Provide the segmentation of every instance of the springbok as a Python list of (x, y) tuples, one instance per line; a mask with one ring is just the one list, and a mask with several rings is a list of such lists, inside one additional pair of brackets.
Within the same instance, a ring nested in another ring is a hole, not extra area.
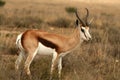
[(16, 40), (16, 44), (20, 51), (19, 55), (15, 63), (15, 67), (17, 71), (19, 68), (19, 66), (22, 60), (25, 58), (26, 60), (25, 59), (24, 69), (28, 76), (32, 75), (31, 74), (30, 70), (29, 68), (31, 63), (36, 55), (36, 54), (47, 55), (51, 55), (53, 56), (51, 66), (50, 75), (50, 79), (53, 77), (51, 77), (56, 64), (58, 65), (58, 70), (59, 78), (61, 77), (62, 63), (62, 58), (68, 53), (69, 53), (75, 49), (79, 44), (80, 43), (84, 41), (85, 40), (87, 41), (91, 39), (91, 36), (89, 32), (89, 24), (87, 18), (88, 20), (89, 12), (87, 8), (86, 9), (87, 13), (85, 19), (85, 23), (78, 15), (77, 8), (75, 12), (77, 18), (76, 23), (76, 27), (74, 31), (70, 36), (66, 36), (55, 34), (50, 33), (39, 30), (28, 30), (24, 32), (19, 35), (18, 36)]

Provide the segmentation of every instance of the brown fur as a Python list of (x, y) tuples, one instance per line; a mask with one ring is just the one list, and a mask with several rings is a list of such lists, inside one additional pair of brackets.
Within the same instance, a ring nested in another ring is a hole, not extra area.
[(25, 32), (24, 33), (22, 36), (22, 38), (21, 42), (24, 49), (28, 52), (28, 51), (33, 52), (38, 46), (38, 42), (40, 42), (44, 45), (48, 47), (54, 48), (58, 53), (58, 54), (64, 52), (68, 51), (74, 48), (75, 48), (75, 46), (79, 43), (80, 39), (80, 34), (79, 29), (76, 28), (73, 35), (69, 36), (70, 37), (64, 36), (63, 36), (56, 34), (48, 33), (43, 31), (37, 30), (28, 30)]

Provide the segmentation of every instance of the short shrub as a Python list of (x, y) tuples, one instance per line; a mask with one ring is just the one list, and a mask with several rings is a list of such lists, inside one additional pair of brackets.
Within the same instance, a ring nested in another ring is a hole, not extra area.
[(5, 5), (5, 1), (1, 0), (0, 1), (0, 7), (4, 6)]
[(70, 20), (63, 18), (58, 18), (60, 19), (56, 19), (56, 20), (52, 22), (48, 22), (48, 25), (59, 27), (63, 27), (66, 28), (70, 26)]
[(25, 27), (25, 28), (38, 26), (39, 24), (40, 26), (43, 21), (39, 18), (33, 17), (27, 17), (23, 18), (16, 18), (18, 19), (13, 22), (14, 26), (19, 27)]
[(67, 13), (74, 13), (76, 10), (76, 8), (72, 7), (66, 7), (65, 9)]

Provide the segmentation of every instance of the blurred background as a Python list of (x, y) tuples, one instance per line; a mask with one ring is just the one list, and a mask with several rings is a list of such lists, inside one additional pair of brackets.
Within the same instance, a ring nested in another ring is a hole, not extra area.
[[(17, 50), (15, 44), (15, 42), (17, 35), (26, 30), (31, 29), (41, 29), (48, 32), (64, 35), (68, 36), (68, 35), (72, 34), (73, 31), (75, 27), (75, 23), (76, 17), (74, 13), (75, 9), (77, 8), (80, 17), (84, 20), (85, 14), (86, 16), (86, 12), (85, 8), (88, 8), (90, 15), (88, 19), (90, 22), (90, 19), (94, 18), (94, 19), (90, 26), (90, 32), (92, 36), (92, 41), (83, 43), (74, 51), (68, 55), (63, 58), (63, 63), (62, 80), (119, 80), (120, 78), (120, 0), (0, 0), (0, 80), (18, 80), (18, 76), (16, 72), (15, 71), (14, 67), (15, 59), (16, 61), (18, 55)], [(49, 75), (52, 56), (40, 56), (34, 60), (31, 65), (31, 69), (33, 77), (34, 80), (47, 80), (49, 79)], [(58, 80), (57, 71), (58, 70), (55, 70), (53, 80)], [(29, 80), (28, 76), (22, 75), (20, 80)], [(21, 70), (22, 72), (22, 67)]]

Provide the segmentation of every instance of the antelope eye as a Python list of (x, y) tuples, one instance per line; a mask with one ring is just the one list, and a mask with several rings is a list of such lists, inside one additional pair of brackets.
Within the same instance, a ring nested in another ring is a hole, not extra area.
[(84, 34), (84, 29), (81, 28), (81, 30)]

